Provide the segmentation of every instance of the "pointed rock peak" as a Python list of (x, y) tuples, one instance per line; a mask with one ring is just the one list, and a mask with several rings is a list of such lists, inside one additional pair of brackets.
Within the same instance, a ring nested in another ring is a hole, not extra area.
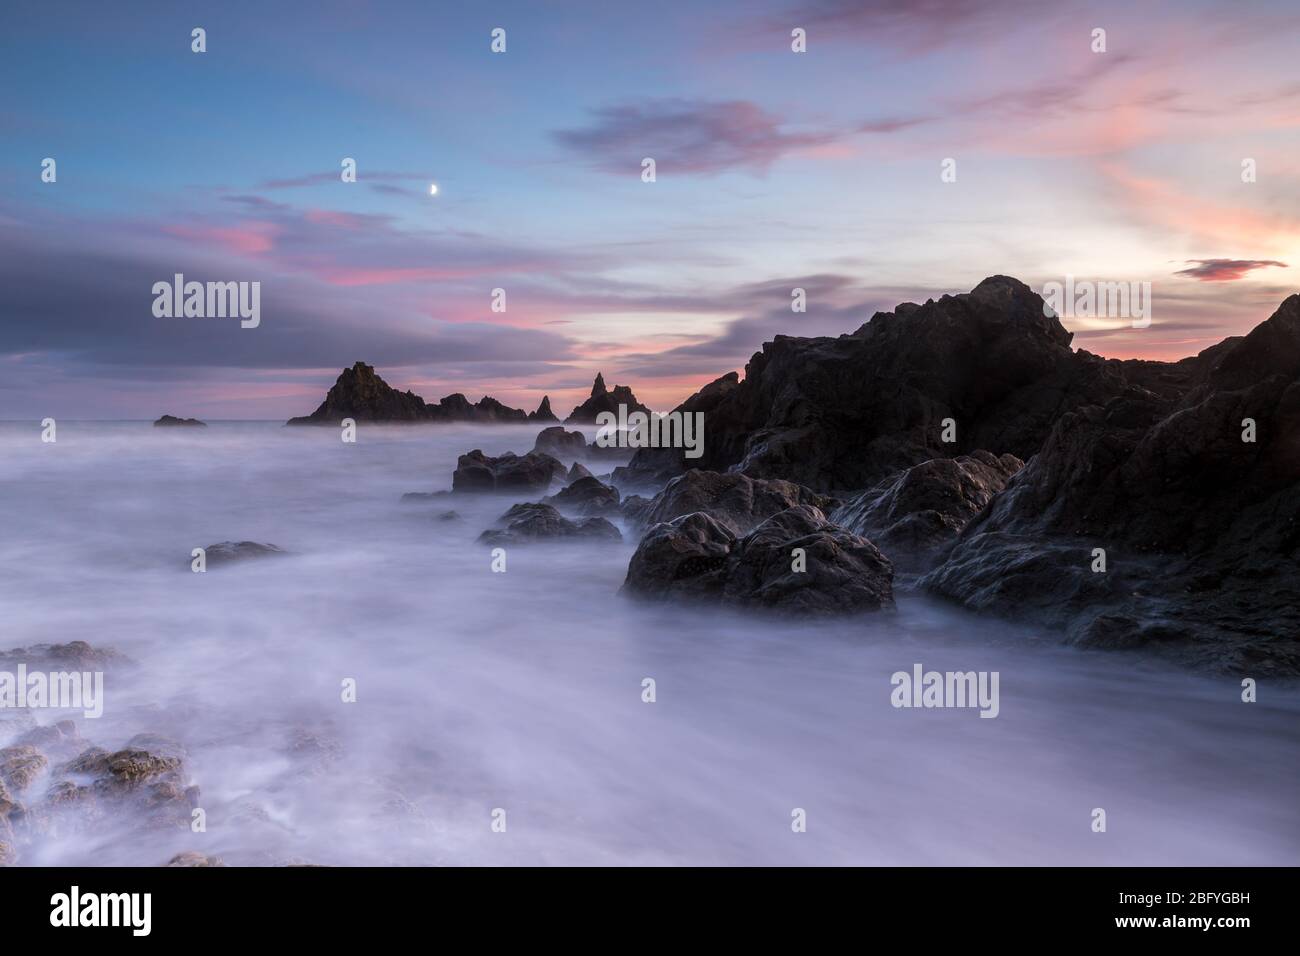
[(595, 379), (591, 393), (591, 397), (594, 398), (605, 395), (607, 390), (602, 374), (598, 373)]

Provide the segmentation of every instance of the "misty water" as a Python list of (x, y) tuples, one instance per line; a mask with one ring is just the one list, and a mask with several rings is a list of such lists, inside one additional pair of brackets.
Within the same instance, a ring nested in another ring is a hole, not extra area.
[[(85, 740), (114, 751), (139, 731), (163, 734), (184, 744), (208, 831), (142, 829), (129, 813), (111, 814), (87, 832), (49, 831), (22, 845), (22, 864), (157, 865), (187, 849), (222, 857), (229, 864), (1294, 864), (1300, 861), (1300, 690), (1262, 681), (1257, 704), (1242, 704), (1237, 679), (1194, 675), (1142, 657), (1065, 649), (1048, 633), (1007, 625), (902, 593), (897, 611), (831, 622), (767, 620), (684, 605), (646, 606), (618, 596), (634, 543), (511, 546), (505, 573), (492, 573), (490, 551), (474, 539), (517, 498), (459, 497), (403, 504), (403, 492), (448, 489), (458, 453), (528, 451), (538, 427), (362, 427), (356, 445), (343, 444), (334, 428), (285, 428), (276, 423), (214, 423), (205, 430), (156, 430), (147, 423), (59, 423), (56, 444), (42, 444), (36, 423), (0, 426), (2, 648), (78, 640), (119, 649), (134, 664), (108, 670), (103, 718), (43, 710), (42, 724), (74, 715)], [(982, 720), (974, 709), (894, 709), (889, 675), (917, 663), (936, 670), (1000, 672), (1000, 716)], [(230, 539), (274, 543), (293, 554), (191, 573), (190, 550)], [(1091, 832), (1092, 808), (1107, 810), (1107, 833)], [(52, 779), (48, 770), (22, 798), (34, 803)], [(807, 832), (791, 832), (792, 809), (806, 810)], [(340, 684), (354, 678), (358, 701), (344, 704)], [(506, 833), (492, 831), (493, 809), (506, 810)], [(656, 680), (656, 702), (642, 702), (645, 677)], [(449, 508), (464, 520), (437, 520)]]

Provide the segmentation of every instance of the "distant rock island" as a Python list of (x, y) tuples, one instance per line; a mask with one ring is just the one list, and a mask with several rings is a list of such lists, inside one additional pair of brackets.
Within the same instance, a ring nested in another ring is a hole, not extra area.
[(638, 401), (629, 386), (617, 385), (611, 390), (607, 389), (602, 374), (598, 373), (595, 379), (590, 396), (587, 400), (580, 405), (564, 420), (564, 424), (596, 424), (598, 415), (606, 411), (617, 415), (620, 405), (625, 406), (629, 415), (633, 412), (652, 413), (649, 408)]
[[(560, 420), (553, 412), (548, 396), (544, 396), (534, 412), (511, 408), (488, 395), (473, 404), (461, 393), (445, 396), (439, 403), (429, 403), (411, 391), (399, 391), (389, 385), (367, 364), (358, 362), (342, 372), (320, 406), (311, 414), (290, 419), (288, 425), (319, 424), (337, 425), (344, 418), (379, 423), (441, 423), (460, 422), (517, 424), (524, 423), (558, 424)], [(608, 391), (602, 375), (598, 373), (589, 398), (565, 419), (566, 423), (596, 424), (596, 415), (604, 411), (616, 413), (620, 405), (626, 405), (628, 413), (638, 411), (649, 413), (650, 409), (638, 402), (630, 387), (619, 385)], [(173, 419), (165, 424), (182, 423)]]
[(165, 414), (154, 422), (154, 427), (207, 427), (205, 422), (192, 418), (180, 418)]
[(489, 396), (473, 404), (463, 394), (457, 393), (447, 396), (437, 403), (429, 403), (411, 391), (401, 392), (387, 384), (370, 365), (358, 362), (343, 371), (318, 408), (310, 415), (289, 419), (288, 425), (319, 424), (337, 425), (344, 417), (360, 421), (393, 423), (460, 422), (497, 423), (559, 422), (550, 407), (549, 396), (544, 396), (537, 410), (531, 413), (509, 407)]

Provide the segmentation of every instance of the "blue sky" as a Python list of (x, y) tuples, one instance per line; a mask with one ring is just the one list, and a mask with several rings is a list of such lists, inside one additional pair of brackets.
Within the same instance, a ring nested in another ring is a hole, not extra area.
[[(747, 359), (771, 335), (851, 332), (878, 308), (969, 289), (989, 273), (1013, 274), (1036, 287), (1066, 275), (1153, 283), (1153, 326), (1067, 319), (1078, 346), (1107, 355), (1178, 358), (1252, 327), (1294, 288), (1300, 248), (1300, 71), (1295, 66), (1300, 10), (1285, 3), (1033, 4), (1020, 0), (791, 3), (524, 4), (342, 3), (8, 3), (0, 17), (0, 358), (6, 416), (282, 418), (309, 411), (342, 367), (360, 359), (432, 401), (455, 390), (531, 408), (547, 392), (561, 413), (582, 397), (598, 369), (663, 409)], [(196, 279), (261, 281), (264, 319), (255, 331), (217, 320), (155, 320), (149, 288), (178, 271)], [(790, 313), (790, 288), (808, 289), (808, 312)], [(340, 181), (341, 158), (357, 159), (358, 183)], [(190, 52), (192, 28), (207, 30), (207, 53)], [(42, 158), (57, 159), (58, 182), (41, 182)], [(808, 52), (790, 51), (792, 28), (807, 30)], [(491, 289), (507, 289), (507, 312), (490, 311)], [(507, 52), (490, 52), (492, 28), (506, 29)], [(642, 157), (656, 158), (657, 181), (641, 182)], [(957, 182), (941, 182), (940, 162), (957, 159)], [(1242, 158), (1257, 161), (1257, 181), (1241, 182)], [(1090, 49), (1097, 27), (1106, 29), (1106, 52)]]

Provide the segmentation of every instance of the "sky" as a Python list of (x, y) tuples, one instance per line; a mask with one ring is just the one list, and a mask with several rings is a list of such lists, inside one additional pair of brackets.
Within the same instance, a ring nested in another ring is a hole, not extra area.
[[(841, 335), (900, 303), (967, 291), (989, 274), (1015, 275), (1037, 290), (1066, 278), (1151, 283), (1151, 323), (1063, 316), (1076, 346), (1105, 356), (1178, 359), (1255, 326), (1300, 285), (1300, 6), (1293, 2), (1051, 3), (1023, 0), (766, 0), (634, 3), (364, 2), (77, 3), (6, 0), (0, 21), (0, 417), (280, 419), (311, 412), (342, 368), (364, 360), (392, 384), (434, 401), (455, 391), (532, 410), (545, 393), (561, 417), (588, 393), (596, 371), (662, 410), (745, 361), (775, 335)], [(261, 282), (261, 321), (154, 317), (152, 286), (180, 272), (187, 280)], [(806, 312), (791, 311), (791, 289), (806, 290)], [(356, 160), (356, 182), (343, 182), (343, 159)], [(205, 30), (206, 52), (192, 51), (194, 28)], [(505, 312), (493, 312), (493, 289), (505, 289)], [(655, 160), (655, 181), (643, 181), (643, 159)], [(806, 52), (792, 50), (794, 30), (805, 31)], [(496, 28), (505, 31), (505, 52), (491, 50)], [(55, 181), (43, 181), (44, 159), (55, 159)]]

